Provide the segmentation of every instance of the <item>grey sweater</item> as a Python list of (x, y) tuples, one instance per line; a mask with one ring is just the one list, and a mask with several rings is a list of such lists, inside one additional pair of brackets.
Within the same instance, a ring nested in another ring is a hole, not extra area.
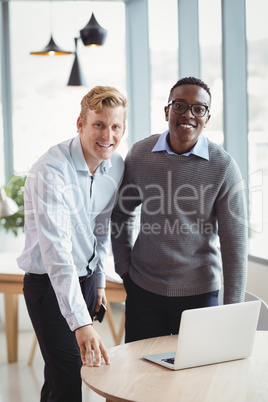
[[(187, 157), (180, 155), (171, 155), (164, 151), (151, 153), (160, 135), (153, 135), (133, 145), (126, 158), (125, 173), (119, 193), (118, 201), (112, 214), (111, 233), (116, 272), (122, 276), (126, 271), (137, 285), (151, 292), (166, 296), (187, 296), (200, 294), (219, 289), (224, 281), (224, 303), (243, 302), (246, 282), (247, 262), (247, 218), (244, 185), (237, 163), (220, 146), (208, 141), (209, 161), (191, 154)], [(135, 220), (135, 211), (141, 204), (140, 221)], [(133, 240), (133, 228), (138, 233), (137, 240)]]

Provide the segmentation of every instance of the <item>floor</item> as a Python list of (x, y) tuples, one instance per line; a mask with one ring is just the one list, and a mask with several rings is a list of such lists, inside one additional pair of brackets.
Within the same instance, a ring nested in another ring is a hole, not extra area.
[[(6, 341), (4, 329), (0, 329), (0, 402), (38, 402), (40, 399), (40, 391), (43, 381), (43, 362), (39, 347), (36, 348), (32, 366), (27, 365), (34, 336), (32, 331), (19, 331), (18, 356), (18, 362), (7, 364)], [(108, 322), (106, 317), (102, 323), (95, 323), (94, 326), (100, 335), (105, 344), (106, 348), (115, 346)], [(83, 385), (83, 402), (102, 402), (106, 400), (89, 389), (84, 383)], [(112, 309), (116, 328), (119, 328), (119, 324), (124, 310), (124, 304), (112, 303)]]

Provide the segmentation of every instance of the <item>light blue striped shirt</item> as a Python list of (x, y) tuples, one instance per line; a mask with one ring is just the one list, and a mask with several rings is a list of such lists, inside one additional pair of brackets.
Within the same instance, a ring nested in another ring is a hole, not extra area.
[[(202, 158), (209, 160), (208, 144), (206, 138), (201, 134), (200, 134), (197, 142), (191, 150), (187, 153), (181, 154), (188, 157), (191, 153)], [(167, 137), (169, 133), (169, 129), (160, 136), (157, 142), (152, 150), (152, 152), (166, 151), (167, 153), (177, 155), (170, 148), (167, 141)]]
[(81, 292), (79, 277), (87, 275), (87, 263), (94, 252), (96, 256), (91, 260), (90, 267), (97, 276), (97, 287), (105, 287), (104, 261), (106, 257), (109, 238), (109, 221), (115, 198), (116, 192), (123, 176), (124, 162), (119, 154), (114, 153), (111, 158), (102, 162), (92, 177), (83, 155), (79, 136), (50, 148), (35, 164), (28, 174), (25, 186), (25, 246), (21, 255), (17, 260), (19, 267), (27, 273), (48, 274), (56, 294), (61, 312), (66, 319), (71, 330), (92, 323), (91, 319)]

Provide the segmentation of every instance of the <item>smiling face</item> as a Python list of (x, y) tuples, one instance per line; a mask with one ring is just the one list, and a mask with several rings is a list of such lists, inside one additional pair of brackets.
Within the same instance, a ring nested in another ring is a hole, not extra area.
[[(169, 123), (170, 137), (170, 145), (173, 151), (178, 154), (189, 152), (196, 143), (204, 127), (210, 118), (210, 116), (207, 112), (204, 117), (197, 117), (192, 114), (190, 107), (184, 114), (178, 114), (173, 111), (171, 105), (165, 107), (165, 115), (166, 119)], [(179, 86), (174, 89), (169, 101), (173, 100), (185, 102), (190, 105), (195, 104), (210, 106), (210, 97), (204, 88), (197, 85), (188, 84)]]
[(97, 113), (93, 110), (89, 109), (84, 119), (79, 115), (77, 122), (77, 128), (80, 135), (80, 139), (83, 153), (87, 164), (92, 174), (94, 173), (100, 163), (104, 160), (110, 158), (118, 146), (125, 131), (125, 113), (122, 106), (114, 107), (103, 106), (101, 112)]

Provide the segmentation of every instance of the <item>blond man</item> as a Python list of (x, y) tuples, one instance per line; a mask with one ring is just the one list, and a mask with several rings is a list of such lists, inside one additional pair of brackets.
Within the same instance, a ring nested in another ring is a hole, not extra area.
[(109, 365), (109, 357), (102, 341), (92, 324), (94, 313), (99, 310), (102, 303), (106, 306), (104, 265), (107, 252), (109, 221), (117, 190), (122, 179), (124, 164), (120, 155), (115, 152), (124, 134), (127, 109), (127, 99), (116, 88), (99, 86), (92, 89), (81, 101), (81, 111), (77, 121), (78, 136), (50, 148), (33, 166), (28, 175), (25, 186), (25, 247), (18, 261), (19, 267), (25, 271), (24, 284), (24, 294), (29, 314), (34, 327), (45, 363), (45, 380), (41, 392), (41, 401), (78, 402), (82, 401), (80, 370), (82, 364), (100, 366), (102, 358)]

